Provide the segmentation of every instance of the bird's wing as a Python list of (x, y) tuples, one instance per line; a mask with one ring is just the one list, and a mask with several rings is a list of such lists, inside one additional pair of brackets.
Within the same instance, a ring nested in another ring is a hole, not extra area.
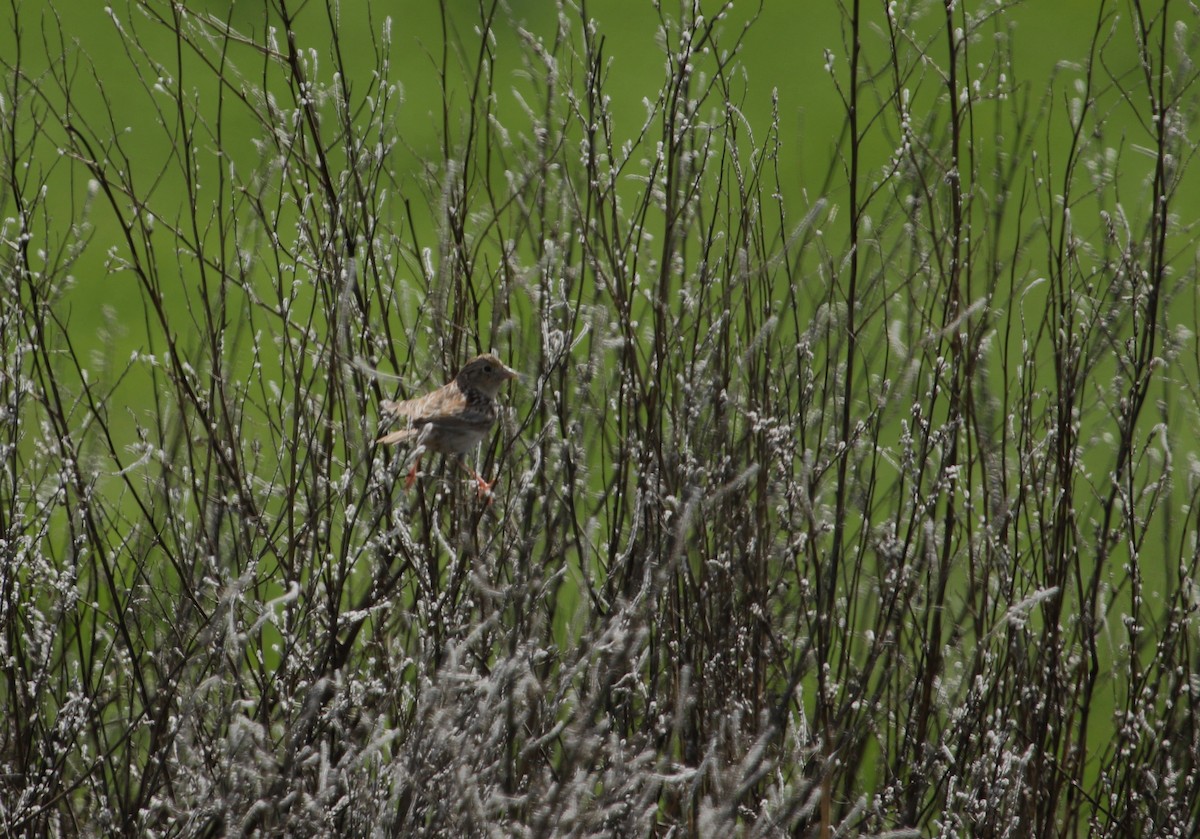
[(495, 420), (494, 412), (471, 409), (450, 413), (442, 413), (423, 417), (421, 422), (431, 424), (441, 429), (485, 432), (491, 427)]
[(447, 428), (458, 429), (488, 428), (495, 419), (495, 410), (490, 400), (479, 401), (464, 398), (456, 392), (448, 392), (444, 388), (420, 397), (398, 402), (387, 400), (381, 401), (381, 412), (391, 417), (408, 418), (412, 426), (420, 426), (428, 423)]
[(447, 413), (415, 417), (409, 416), (409, 427), (398, 429), (378, 439), (376, 443), (389, 444), (421, 440), (422, 435), (427, 429), (431, 431), (459, 432), (484, 434), (490, 429), (494, 421), (494, 414), (475, 410), (469, 410), (461, 413)]
[(410, 400), (398, 401), (385, 400), (381, 402), (381, 413), (385, 416), (392, 418), (404, 418), (408, 420), (406, 427), (395, 430), (380, 438), (375, 442), (383, 444), (392, 444), (411, 440), (416, 437), (425, 421), (423, 408), (428, 400), (426, 396)]
[(381, 411), (385, 414), (395, 417), (405, 417), (418, 418), (424, 414), (428, 399), (428, 395), (413, 399), (396, 402), (397, 401), (385, 400), (381, 402)]

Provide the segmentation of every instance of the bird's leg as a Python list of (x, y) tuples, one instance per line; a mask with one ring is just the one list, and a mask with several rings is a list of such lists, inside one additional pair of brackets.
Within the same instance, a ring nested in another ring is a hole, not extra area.
[(405, 489), (410, 491), (416, 480), (420, 460), (420, 455), (418, 455), (412, 467), (406, 477), (405, 482)]
[(458, 458), (453, 458), (457, 463), (474, 478), (477, 484), (479, 498), (488, 498), (489, 505), (493, 499), (492, 490), (493, 482), (489, 482), (482, 478), (475, 470), (470, 467), (462, 460)]
[(493, 499), (492, 487), (494, 482), (490, 483), (484, 480), (477, 472), (474, 476), (478, 484), (478, 494), (480, 499), (487, 497), (489, 505)]

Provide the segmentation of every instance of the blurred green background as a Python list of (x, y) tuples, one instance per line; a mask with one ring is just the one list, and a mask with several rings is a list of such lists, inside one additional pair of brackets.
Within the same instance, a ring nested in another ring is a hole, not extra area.
[[(117, 136), (128, 159), (112, 160), (117, 168), (129, 167), (156, 214), (169, 225), (189, 219), (173, 140), (177, 117), (169, 96), (155, 97), (156, 74), (170, 87), (194, 92), (195, 114), (209, 127), (221, 124), (220, 154), (202, 124), (195, 134), (200, 219), (212, 215), (204, 205), (223, 170), (254, 171), (260, 164), (260, 124), (232, 99), (218, 120), (216, 76), (195, 53), (178, 55), (172, 29), (126, 4), (19, 2), (4, 11), (0, 47), (8, 67), (35, 81), (47, 98), (27, 105), (30, 118), (21, 141), (31, 143), (23, 160), (35, 182), (48, 172), (47, 214), (32, 231), (33, 247), (51, 264), (76, 234), (69, 229), (90, 191), (83, 169), (60, 156), (65, 129), (59, 114), (84, 131), (98, 157)], [(780, 191), (793, 226), (819, 197), (844, 210), (824, 232), (830, 253), (840, 259), (846, 251), (849, 196), (841, 167), (846, 115), (837, 84), (847, 84), (846, 6), (840, 3), (768, 0), (761, 6), (739, 2), (722, 24), (718, 44), (733, 45), (747, 25), (731, 89), (757, 146), (778, 114)], [(329, 82), (332, 27), (339, 31), (353, 101), (372, 90), (384, 25), (391, 27), (388, 78), (402, 91), (395, 122), (401, 138), (387, 162), (395, 185), (414, 198), (416, 238), (432, 243), (438, 221), (423, 198), (421, 168), (443, 161), (443, 102), (466, 103), (468, 72), (440, 80), (447, 41), (470, 63), (479, 41), (479, 2), (343, 2), (337, 21), (327, 19), (324, 3), (295, 4), (293, 25), (322, 82)], [(1016, 94), (1030, 98), (1032, 113), (1048, 103), (1036, 150), (1044, 156), (1066, 155), (1070, 139), (1068, 113), (1092, 43), (1102, 43), (1108, 77), (1093, 92), (1100, 113), (1098, 146), (1125, 149), (1118, 178), (1125, 201), (1146, 204), (1145, 180), (1154, 162), (1136, 148), (1153, 146), (1146, 126), (1124, 102), (1114, 78), (1129, 89), (1140, 85), (1135, 47), (1126, 30), (1112, 39), (1102, 32), (1130, 7), (1093, 0), (1032, 0), (997, 13), (994, 34), (1011, 33)], [(72, 268), (73, 285), (62, 290), (57, 311), (77, 355), (91, 366), (93, 377), (116, 380), (133, 352), (161, 352), (142, 285), (121, 263), (124, 241), (108, 204), (98, 200), (89, 218), (88, 245)], [(665, 78), (658, 14), (651, 2), (593, 2), (582, 7), (603, 38), (618, 141), (636, 136)], [(518, 130), (528, 126), (519, 99), (527, 89), (519, 29), (549, 41), (558, 24), (553, 3), (514, 0), (498, 13), (495, 31), (497, 120)], [(197, 278), (188, 256), (175, 253), (176, 240), (166, 233), (155, 259), (163, 268), (165, 307), (183, 341), (199, 341), (203, 330), (188, 327)], [(154, 409), (137, 371), (116, 385), (107, 404), (119, 447), (134, 442), (138, 417)], [(260, 2), (192, 3), (257, 43), (278, 21), (278, 7)], [(865, 73), (886, 73), (890, 50), (881, 27), (884, 3), (863, 3), (868, 22), (861, 65)], [(880, 129), (864, 144), (866, 180), (882, 170), (893, 152)], [(1039, 241), (1012, 271), (1024, 283), (1042, 276), (1045, 245)], [(932, 13), (926, 23), (928, 52), (940, 62), (947, 53), (942, 18)], [(1173, 208), (1186, 220), (1198, 217), (1200, 189), (1183, 189)], [(255, 75), (253, 50), (233, 48), (228, 57), (248, 78)], [(976, 130), (975, 141), (1003, 146), (1008, 140), (1002, 130)], [(1165, 319), (1193, 330), (1196, 314), (1182, 307)], [(466, 133), (452, 112), (448, 121), (451, 146)], [(942, 93), (935, 79), (917, 76), (927, 98)], [(1043, 288), (1021, 298), (1032, 310), (1042, 302)], [(981, 106), (977, 118), (995, 121), (998, 109)], [(1099, 427), (1111, 419), (1102, 409), (1088, 418)], [(982, 42), (976, 52), (990, 62), (993, 45)], [(14, 215), (13, 197), (5, 195), (3, 217)], [(1081, 236), (1094, 243), (1094, 214)], [(1096, 452), (1099, 474), (1112, 453)], [(966, 72), (985, 75), (988, 68), (967, 63)], [(994, 149), (976, 147), (980, 159), (991, 159)], [(1138, 205), (1130, 215), (1144, 220), (1147, 208)], [(70, 79), (70, 96), (53, 80)], [(528, 394), (513, 393), (519, 411)], [(212, 223), (236, 225), (236, 219), (217, 219)], [(506, 359), (519, 370), (522, 358)], [(1080, 438), (1091, 443), (1091, 427)]]
[[(773, 92), (778, 92), (783, 196), (796, 219), (818, 196), (845, 205), (844, 180), (835, 177), (827, 194), (824, 190), (844, 122), (844, 111), (826, 64), (825, 49), (834, 52), (833, 72), (845, 80), (845, 7), (840, 3), (767, 1), (760, 8), (751, 3), (737, 3), (722, 28), (724, 43), (732, 43), (742, 26), (749, 25), (738, 62), (744, 74), (742, 111), (752, 132), (766, 133), (771, 122)], [(94, 126), (112, 125), (146, 182), (160, 175), (173, 151), (158, 124), (162, 115), (149, 106), (133, 63), (147, 64), (145, 57), (129, 54), (117, 27), (136, 33), (135, 41), (170, 74), (176, 56), (172, 33), (127, 4), (60, 3), (24, 1), (4, 12), (9, 24), (0, 28), (0, 51), (32, 78), (46, 73), (49, 62), (66, 61), (75, 83), (70, 111)], [(351, 93), (368, 85), (376, 62), (377, 36), (387, 16), (392, 19), (391, 80), (401, 86), (403, 98), (399, 118), (403, 141), (391, 163), (401, 179), (415, 171), (420, 159), (438, 159), (441, 127), (439, 80), (444, 24), (464, 45), (476, 44), (480, 5), (469, 0), (448, 0), (445, 20), (436, 2), (343, 3), (339, 22), (347, 65), (360, 71), (349, 79)], [(1026, 89), (1036, 100), (1047, 92), (1058, 72), (1055, 108), (1063, 108), (1097, 25), (1095, 0), (1020, 3), (996, 17), (996, 26), (1011, 28), (1014, 61)], [(118, 359), (143, 346), (137, 323), (142, 320), (142, 295), (132, 278), (106, 266), (106, 251), (119, 241), (115, 227), (103, 212), (93, 215), (94, 240), (78, 263), (66, 313), (81, 351), (98, 350), (109, 344)], [(655, 37), (659, 21), (652, 3), (625, 1), (586, 4), (603, 37), (621, 133), (629, 137), (639, 129), (645, 114), (644, 99), (655, 96), (663, 76), (663, 53)], [(524, 0), (499, 13), (497, 52), (501, 94), (522, 83), (516, 27), (551, 38), (556, 20), (553, 4)], [(254, 38), (276, 19), (260, 2), (192, 3)], [(34, 167), (58, 166), (49, 201), (64, 208), (84, 198), (87, 186), (46, 148), (52, 137), (42, 140)], [(319, 58), (329, 47), (331, 22), (318, 4), (293, 4), (297, 27)], [(244, 159), (228, 161), (245, 169), (256, 161), (248, 115), (233, 107), (223, 116), (229, 153), (244, 151)], [(183, 66), (190, 69), (202, 113), (215, 99), (212, 75), (185, 53)], [(1145, 142), (1142, 129), (1118, 112), (1110, 127), (1112, 144)], [(1117, 38), (1106, 48), (1112, 66), (1127, 71), (1137, 66), (1129, 38)], [(877, 42), (863, 41), (867, 60), (879, 69), (887, 48), (876, 26)], [(158, 213), (172, 205), (170, 176), (152, 191)], [(48, 251), (61, 245), (62, 230), (34, 231)], [(883, 4), (867, 3), (862, 14), (879, 22)], [(877, 160), (866, 160), (867, 167), (881, 164), (891, 150), (876, 145)], [(945, 54), (944, 35), (932, 32), (932, 50)], [(1063, 119), (1049, 129), (1068, 139)], [(20, 49), (15, 41), (14, 21), (22, 31)], [(244, 143), (235, 136), (240, 126), (248, 129)], [(500, 100), (500, 114), (515, 104)], [(201, 171), (201, 184), (214, 177)]]

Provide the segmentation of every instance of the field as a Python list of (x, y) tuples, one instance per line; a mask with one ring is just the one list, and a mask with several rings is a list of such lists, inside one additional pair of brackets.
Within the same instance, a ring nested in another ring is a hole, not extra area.
[[(0, 31), (0, 582), (0, 834), (4, 836), (771, 836), (1180, 837), (1200, 835), (1200, 344), (1200, 174), (1196, 169), (1200, 10), (1184, 1), (723, 3), (473, 2), (127, 2), (76, 11), (60, 0), (13, 0)], [(479, 352), (494, 352), (522, 376), (504, 392), (497, 430), (464, 462), (496, 482), (490, 499), (450, 459), (429, 453), (411, 490), (404, 479), (419, 450), (381, 446), (380, 402), (431, 391)]]

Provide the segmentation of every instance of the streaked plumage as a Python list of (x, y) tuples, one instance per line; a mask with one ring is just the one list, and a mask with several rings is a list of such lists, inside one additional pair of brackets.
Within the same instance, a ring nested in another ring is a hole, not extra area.
[[(493, 427), (497, 417), (496, 395), (502, 386), (517, 375), (493, 355), (485, 354), (472, 359), (465, 364), (453, 381), (426, 395), (401, 402), (384, 401), (380, 406), (384, 415), (406, 420), (406, 426), (379, 438), (377, 442), (386, 444), (407, 442), (422, 445), (426, 449), (457, 458), (480, 443)], [(490, 485), (462, 463), (477, 479), (482, 493), (490, 490)], [(415, 480), (419, 457), (407, 477), (406, 486), (410, 487)]]

